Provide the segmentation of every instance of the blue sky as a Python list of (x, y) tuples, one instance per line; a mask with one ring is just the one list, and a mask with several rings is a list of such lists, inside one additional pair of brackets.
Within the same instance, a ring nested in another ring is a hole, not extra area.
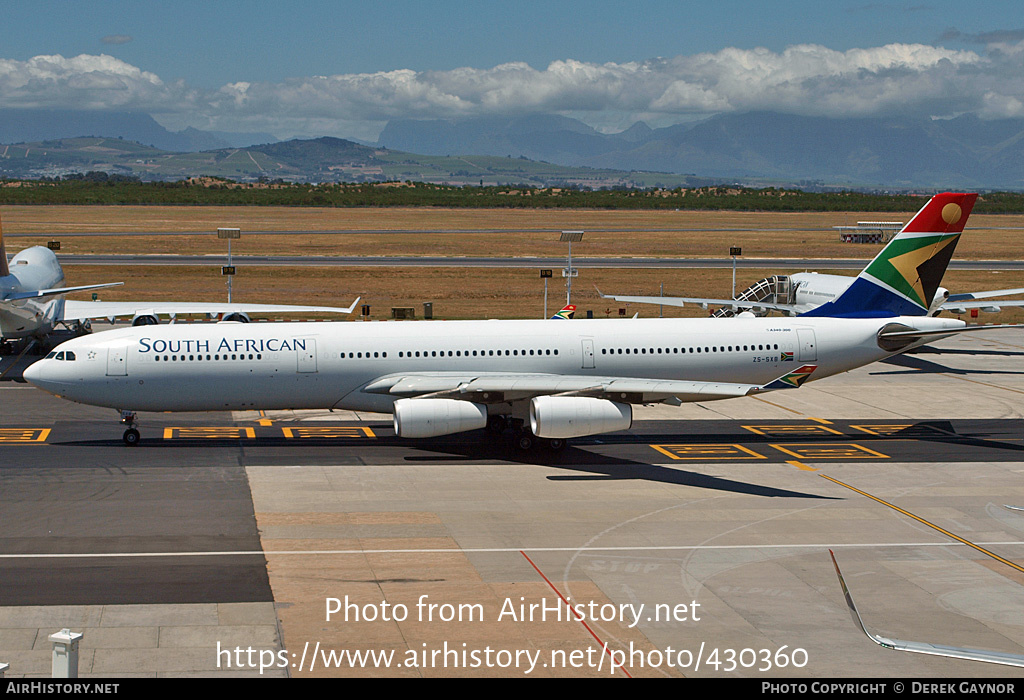
[[(802, 2), (536, 1), (377, 0), (373, 2), (192, 2), (82, 2), (39, 0), (33, 3), (4, 2), (4, 21), (0, 27), (0, 104), (7, 106), (76, 106), (147, 110), (172, 127), (272, 130), (280, 136), (356, 130), (365, 139), (392, 117), (443, 118), (529, 111), (558, 111), (610, 130), (639, 117), (661, 125), (721, 111), (763, 108), (830, 114), (852, 109), (869, 113), (915, 109), (921, 113), (977, 111), (987, 116), (1014, 116), (1021, 102), (1020, 74), (1024, 21), (1018, 2)], [(900, 104), (891, 81), (905, 80), (899, 91), (913, 93), (911, 104)], [(760, 101), (748, 98), (765, 75), (770, 82)], [(77, 56), (110, 57), (109, 61), (69, 61)], [(36, 56), (61, 56), (40, 69)], [(915, 76), (932, 86), (923, 95)], [(803, 45), (818, 47), (816, 51), (792, 51)], [(506, 64), (518, 65), (517, 70), (494, 70)], [(880, 51), (894, 44), (907, 49)]]

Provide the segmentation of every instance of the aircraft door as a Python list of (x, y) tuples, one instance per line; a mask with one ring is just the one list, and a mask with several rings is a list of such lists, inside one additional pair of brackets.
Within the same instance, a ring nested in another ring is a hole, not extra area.
[(317, 372), (316, 340), (312, 338), (305, 338), (293, 340), (296, 348), (297, 360), (297, 371), (300, 373), (313, 373)]
[(807, 328), (797, 329), (798, 343), (798, 361), (803, 362), (812, 362), (817, 360), (815, 335), (813, 329)]
[(127, 347), (123, 346), (112, 346), (108, 348), (106, 376), (127, 376), (126, 358), (127, 354)]
[(582, 339), (582, 353), (583, 361), (582, 368), (595, 368), (594, 343), (592, 339)]

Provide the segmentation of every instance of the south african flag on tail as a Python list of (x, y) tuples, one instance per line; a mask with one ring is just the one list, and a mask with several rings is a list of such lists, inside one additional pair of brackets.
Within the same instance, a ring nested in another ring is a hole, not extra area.
[(571, 305), (571, 304), (564, 307), (551, 317), (553, 320), (557, 319), (568, 320), (573, 319), (576, 309), (576, 305)]
[(839, 297), (803, 314), (807, 316), (854, 317), (923, 316), (927, 314), (977, 197), (977, 193), (942, 193), (934, 196), (872, 261)]

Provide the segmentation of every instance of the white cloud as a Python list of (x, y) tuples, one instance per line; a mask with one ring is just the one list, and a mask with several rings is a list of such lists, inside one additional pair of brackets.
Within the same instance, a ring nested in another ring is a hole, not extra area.
[(60, 55), (38, 56), (25, 61), (0, 60), (0, 103), (7, 107), (21, 107), (81, 109), (124, 109), (147, 110), (176, 102), (185, 109), (193, 102), (195, 93), (179, 82), (166, 85), (158, 76), (106, 55), (82, 55), (68, 59)]
[(540, 70), (523, 63), (510, 63), (484, 69), (466, 67), (447, 71), (395, 71), (295, 78), (280, 82), (235, 82), (211, 91), (191, 88), (181, 82), (166, 83), (157, 76), (109, 56), (41, 56), (25, 61), (0, 60), (0, 103), (8, 106), (143, 110), (162, 115), (165, 121), (227, 130), (256, 129), (282, 133), (331, 133), (343, 136), (355, 124), (378, 125), (391, 118), (433, 118), (550, 112), (600, 115), (605, 113), (645, 115), (665, 120), (728, 111), (771, 110), (808, 115), (858, 116), (900, 113), (937, 117), (972, 111), (990, 117), (1019, 114), (1024, 98), (1024, 45), (1003, 43), (979, 53), (918, 44), (902, 44), (838, 51), (818, 45), (796, 45), (783, 50), (725, 48), (716, 52), (627, 63), (591, 63), (573, 60), (556, 61)]

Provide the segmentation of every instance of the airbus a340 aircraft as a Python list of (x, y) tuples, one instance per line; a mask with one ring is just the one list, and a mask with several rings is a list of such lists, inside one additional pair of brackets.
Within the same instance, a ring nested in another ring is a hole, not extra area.
[(629, 429), (633, 404), (710, 401), (788, 387), (862, 366), (929, 340), (983, 327), (967, 327), (961, 320), (907, 315), (931, 296), (947, 264), (949, 243), (960, 234), (976, 194), (944, 194), (935, 196), (898, 237), (912, 254), (874, 260), (833, 304), (843, 317), (739, 318), (727, 323), (714, 319), (608, 319), (552, 323), (548, 321), (415, 321), (392, 323), (201, 324), (128, 328), (70, 340), (25, 371), (24, 378), (39, 388), (72, 401), (118, 409), (126, 426), (125, 443), (138, 443), (134, 411), (191, 411), (336, 408), (393, 413), (397, 435), (417, 439), (513, 423), (520, 447), (527, 448), (539, 437), (557, 450), (568, 438)]
[(121, 282), (64, 287), (64, 272), (54, 253), (46, 247), (34, 246), (19, 252), (8, 262), (0, 226), (0, 341), (24, 338), (44, 339), (61, 323), (83, 325), (91, 319), (106, 319), (111, 322), (118, 317), (130, 317), (133, 325), (157, 325), (161, 316), (174, 317), (179, 314), (203, 314), (247, 322), (251, 313), (315, 313), (350, 314), (358, 303), (359, 298), (348, 308), (259, 304), (245, 304), (169, 302), (88, 302), (65, 300), (64, 294), (120, 286)]

